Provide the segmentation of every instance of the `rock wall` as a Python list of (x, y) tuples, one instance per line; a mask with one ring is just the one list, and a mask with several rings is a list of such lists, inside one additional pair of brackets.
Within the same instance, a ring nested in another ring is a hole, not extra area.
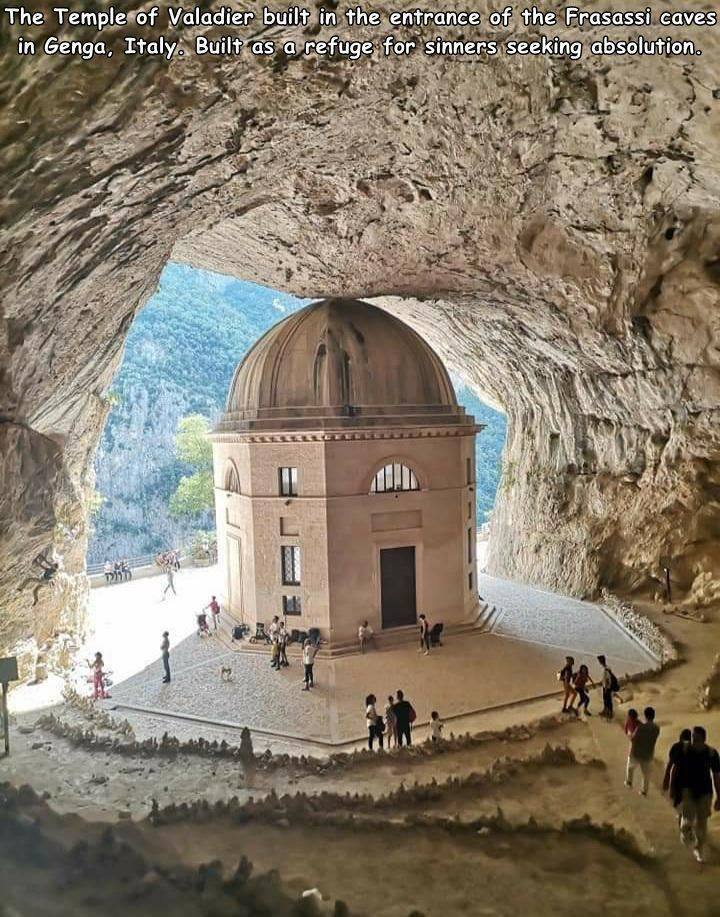
[[(621, 590), (648, 585), (666, 554), (681, 587), (702, 569), (718, 576), (719, 444), (720, 166), (720, 38), (708, 28), (696, 36), (705, 53), (691, 58), (482, 59), (470, 62), (378, 58), (357, 63), (334, 60), (267, 58), (150, 60), (123, 56), (94, 60), (4, 55), (0, 66), (0, 156), (5, 192), (1, 207), (0, 444), (2, 463), (0, 578), (5, 630), (49, 630), (58, 612), (81, 606), (73, 577), (82, 570), (84, 497), (90, 460), (105, 414), (102, 397), (113, 376), (130, 322), (152, 290), (168, 256), (306, 296), (378, 297), (413, 322), (475, 387), (507, 410), (510, 426), (501, 499), (495, 516), (491, 569), (582, 594), (606, 585)], [(73, 599), (54, 594), (33, 610), (17, 586), (37, 550), (53, 544), (62, 557)]]

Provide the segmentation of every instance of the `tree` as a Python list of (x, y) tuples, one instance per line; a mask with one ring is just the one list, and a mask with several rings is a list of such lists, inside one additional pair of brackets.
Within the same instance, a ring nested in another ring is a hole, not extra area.
[(214, 485), (212, 471), (203, 470), (197, 472), (190, 476), (183, 476), (180, 481), (176, 490), (172, 495), (169, 502), (170, 515), (176, 518), (186, 516), (195, 517), (212, 508), (214, 504)]
[(193, 414), (179, 420), (175, 442), (175, 447), (177, 458), (195, 468), (194, 474), (183, 476), (169, 502), (169, 514), (175, 518), (184, 516), (197, 517), (214, 506), (214, 487), (212, 467), (212, 447), (207, 437), (210, 427), (208, 420), (203, 415)]
[(207, 418), (200, 414), (192, 414), (179, 420), (175, 441), (177, 458), (195, 467), (196, 471), (212, 470), (212, 446), (206, 435), (210, 432), (210, 426)]

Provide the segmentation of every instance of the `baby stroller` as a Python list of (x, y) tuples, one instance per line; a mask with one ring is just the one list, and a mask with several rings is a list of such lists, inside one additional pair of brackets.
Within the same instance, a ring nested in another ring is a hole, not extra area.
[(199, 636), (208, 635), (210, 633), (206, 614), (204, 611), (197, 614), (197, 618), (198, 630), (197, 632)]
[(265, 626), (263, 622), (257, 622), (255, 635), (250, 637), (248, 642), (252, 644), (259, 643), (264, 643), (268, 644), (272, 643), (271, 637), (265, 629)]
[(441, 637), (444, 627), (443, 623), (436, 623), (432, 628), (430, 632), (430, 638), (432, 646), (442, 646)]

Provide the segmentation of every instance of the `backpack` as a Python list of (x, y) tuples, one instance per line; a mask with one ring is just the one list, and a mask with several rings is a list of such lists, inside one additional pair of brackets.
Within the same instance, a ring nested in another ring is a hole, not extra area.
[(610, 689), (612, 693), (617, 693), (620, 689), (620, 685), (618, 680), (612, 670), (608, 670), (610, 675)]
[(414, 709), (411, 704), (408, 719), (410, 724), (414, 723), (417, 717), (416, 711)]

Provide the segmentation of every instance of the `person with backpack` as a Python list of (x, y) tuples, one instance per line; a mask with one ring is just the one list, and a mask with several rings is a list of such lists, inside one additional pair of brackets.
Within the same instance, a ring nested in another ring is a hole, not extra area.
[(619, 692), (620, 686), (617, 678), (607, 664), (606, 657), (600, 654), (597, 658), (603, 669), (601, 681), (603, 704), (603, 709), (599, 715), (609, 720), (614, 718), (613, 696)]
[(409, 701), (405, 700), (403, 691), (399, 689), (396, 693), (397, 699), (392, 709), (395, 716), (395, 723), (398, 746), (402, 747), (404, 737), (406, 746), (412, 745), (411, 734), (411, 727), (417, 717), (414, 709)]

